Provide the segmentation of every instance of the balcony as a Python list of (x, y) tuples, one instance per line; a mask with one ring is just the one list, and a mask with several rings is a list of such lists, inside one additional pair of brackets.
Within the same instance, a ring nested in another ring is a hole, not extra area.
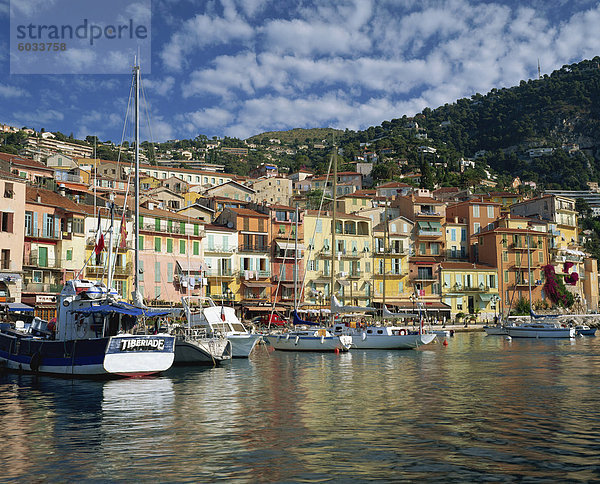
[(401, 256), (405, 255), (409, 255), (410, 251), (408, 248), (397, 249), (395, 248), (388, 248), (384, 250), (383, 248), (377, 248), (375, 252), (375, 256), (388, 257)]
[[(86, 242), (86, 248), (91, 248), (95, 247), (96, 243), (96, 239), (95, 236), (90, 236), (92, 237), (87, 237)], [(125, 240), (125, 247), (123, 248), (119, 247), (115, 247), (119, 250), (123, 250), (133, 249), (133, 241), (129, 240)], [(107, 235), (105, 238), (105, 246), (108, 247), (109, 240)], [(116, 244), (116, 239), (114, 239), (113, 243)], [(142, 247), (139, 249), (143, 249)], [(63, 239), (65, 238), (64, 236)]]
[[(249, 280), (250, 281), (255, 279), (256, 278), (256, 274), (258, 274), (258, 278), (267, 278), (271, 277), (271, 271), (269, 270), (258, 270), (260, 271), (252, 270), (242, 270), (244, 269), (240, 270), (238, 274), (241, 279)], [(246, 275), (248, 275), (247, 279)]]
[(264, 253), (266, 253), (270, 251), (269, 246), (265, 245), (243, 245), (239, 247), (239, 252)]
[(23, 260), (23, 266), (32, 267), (36, 267), (52, 269), (58, 269), (62, 268), (61, 261), (53, 258), (44, 258), (32, 253), (27, 257), (26, 255)]
[(40, 293), (60, 293), (64, 286), (61, 284), (39, 283), (33, 283), (29, 282), (24, 284), (22, 290), (23, 292)]
[(208, 277), (232, 277), (236, 274), (230, 269), (211, 269), (207, 271), (205, 271), (205, 276)]
[[(134, 271), (132, 262), (129, 262), (124, 266), (119, 265), (115, 266), (114, 275), (117, 276), (128, 276), (133, 275)], [(88, 264), (86, 267), (86, 274), (100, 274), (108, 271), (104, 265), (98, 265)]]
[(463, 253), (459, 251), (445, 250), (445, 255), (446, 259), (455, 260), (463, 260), (468, 258), (466, 253)]
[(212, 247), (209, 246), (204, 249), (205, 255), (206, 253), (217, 254), (232, 254), (237, 251), (237, 249), (233, 247), (214, 246)]
[(440, 237), (444, 236), (442, 231), (432, 230), (419, 230), (418, 232), (418, 236), (421, 237)]
[(38, 239), (60, 240), (62, 236), (62, 232), (55, 233), (54, 230), (50, 231), (45, 230), (41, 228), (34, 229), (26, 227), (25, 236)]
[(347, 277), (350, 279), (358, 279), (362, 277), (363, 272), (361, 271), (351, 271), (348, 275)]

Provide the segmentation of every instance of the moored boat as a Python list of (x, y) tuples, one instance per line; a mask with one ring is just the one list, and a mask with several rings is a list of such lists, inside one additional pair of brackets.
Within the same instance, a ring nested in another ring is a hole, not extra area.
[(347, 335), (336, 335), (324, 328), (317, 329), (293, 331), (286, 333), (276, 334), (272, 334), (264, 336), (265, 340), (276, 350), (289, 351), (335, 352), (336, 351), (344, 352), (349, 350), (352, 344), (352, 337)]
[(562, 326), (557, 323), (545, 321), (536, 322), (536, 320), (518, 325), (516, 324), (504, 326), (508, 335), (513, 338), (571, 338), (575, 337), (575, 328)]
[(208, 297), (184, 296), (182, 302), (188, 326), (191, 328), (202, 328), (208, 336), (219, 337), (224, 337), (229, 341), (231, 348), (231, 356), (234, 358), (247, 358), (261, 339), (261, 335), (256, 333), (250, 332), (236, 316), (234, 308), (221, 305), (217, 306), (212, 299)]
[(430, 343), (436, 338), (436, 334), (432, 333), (421, 333), (418, 331), (410, 331), (405, 328), (397, 326), (370, 326), (353, 328), (338, 324), (332, 328), (333, 334), (346, 335), (352, 337), (352, 348), (361, 349), (385, 349), (390, 350), (399, 349), (414, 349)]
[(115, 376), (144, 376), (165, 371), (172, 365), (174, 357), (174, 337), (166, 334), (140, 335), (131, 333), (141, 316), (153, 317), (163, 314), (146, 309), (141, 309), (117, 300), (114, 294), (102, 283), (83, 280), (71, 280), (66, 283), (57, 301), (58, 318), (55, 325), (46, 323), (34, 325), (27, 332), (5, 328), (0, 331), (0, 359), (8, 369), (45, 374), (106, 377)]
[(596, 330), (596, 328), (593, 328), (587, 325), (579, 325), (575, 326), (576, 335), (589, 336), (595, 336)]

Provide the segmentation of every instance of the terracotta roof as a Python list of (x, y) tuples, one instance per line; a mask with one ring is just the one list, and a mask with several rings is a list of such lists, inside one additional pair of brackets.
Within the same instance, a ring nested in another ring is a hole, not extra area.
[[(67, 211), (79, 213), (84, 213), (81, 208), (81, 206), (68, 198), (50, 190), (28, 186), (26, 188), (26, 203), (34, 203), (63, 209)], [(38, 203), (38, 196), (40, 200)]]
[(205, 230), (227, 232), (237, 232), (237, 230), (235, 229), (224, 226), (211, 224), (205, 224), (204, 226)]
[(1, 159), (7, 162), (11, 162), (14, 164), (47, 171), (53, 173), (54, 169), (48, 167), (42, 163), (39, 162), (32, 159), (22, 157), (17, 155), (6, 153), (0, 153), (0, 159)]
[(226, 210), (230, 210), (239, 215), (246, 216), (253, 216), (257, 217), (268, 218), (268, 215), (257, 212), (246, 208), (228, 207), (227, 206)]
[(467, 262), (458, 262), (455, 261), (451, 262), (442, 262), (440, 266), (444, 269), (454, 269), (458, 270), (462, 269), (489, 270), (497, 270), (497, 268), (487, 264), (483, 264), (479, 263), (478, 264)]
[(376, 188), (398, 188), (403, 187), (401, 188), (407, 187), (411, 187), (411, 185), (405, 183), (397, 182), (388, 182), (377, 186)]
[(449, 193), (457, 193), (461, 190), (457, 187), (442, 187), (433, 191), (434, 194)]

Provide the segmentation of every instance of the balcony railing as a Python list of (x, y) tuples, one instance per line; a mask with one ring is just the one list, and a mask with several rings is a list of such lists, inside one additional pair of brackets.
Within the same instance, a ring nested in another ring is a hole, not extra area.
[(213, 269), (206, 271), (205, 274), (208, 277), (233, 277), (234, 275), (234, 271), (230, 269)]
[(410, 251), (409, 250), (408, 248), (397, 249), (397, 248), (388, 247), (388, 248), (384, 250), (383, 248), (378, 248), (375, 250), (375, 254), (383, 256), (384, 255), (393, 256), (404, 255), (408, 255)]
[(440, 237), (444, 234), (443, 233), (442, 231), (432, 230), (418, 230), (418, 235), (422, 237)]
[(249, 281), (255, 278), (255, 274), (258, 273), (258, 277), (261, 278), (267, 278), (271, 276), (271, 271), (269, 270), (258, 270), (260, 271), (252, 270), (243, 270), (243, 269), (238, 272), (240, 278), (246, 279), (246, 274), (248, 274), (248, 279)]
[(30, 228), (26, 228), (25, 232), (25, 236), (30, 237), (38, 238), (42, 238), (54, 240), (61, 240), (62, 232), (55, 233), (54, 230), (50, 231), (47, 231), (42, 228), (36, 228), (38, 229)]
[(233, 247), (211, 246), (204, 248), (204, 253), (218, 253), (233, 254), (237, 249)]
[(38, 283), (27, 283), (23, 285), (22, 291), (25, 292), (53, 293), (60, 293), (63, 287), (62, 284)]
[(50, 268), (48, 269), (62, 268), (61, 261), (53, 258), (40, 258), (39, 255), (30, 255), (24, 257), (23, 262), (24, 266), (37, 267)]
[(268, 245), (242, 245), (239, 250), (241, 252), (257, 252), (264, 253), (269, 252), (270, 249)]
[[(133, 275), (133, 263), (129, 262), (124, 266), (119, 265), (115, 266), (114, 275), (119, 276), (126, 276)], [(96, 274), (105, 272), (108, 269), (103, 265), (99, 265), (87, 264), (86, 269), (87, 273), (91, 273)]]

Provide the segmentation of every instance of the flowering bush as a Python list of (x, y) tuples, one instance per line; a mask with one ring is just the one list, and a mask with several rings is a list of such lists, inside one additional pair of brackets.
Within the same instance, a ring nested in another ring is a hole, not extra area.
[[(562, 278), (557, 277), (554, 267), (549, 264), (542, 267), (545, 275), (545, 279), (544, 290), (548, 298), (555, 304), (569, 309), (574, 303), (574, 295), (567, 290), (562, 279)], [(577, 273), (572, 273), (574, 274), (565, 276), (565, 281), (569, 276), (569, 283), (575, 275), (575, 283), (578, 279)]]

